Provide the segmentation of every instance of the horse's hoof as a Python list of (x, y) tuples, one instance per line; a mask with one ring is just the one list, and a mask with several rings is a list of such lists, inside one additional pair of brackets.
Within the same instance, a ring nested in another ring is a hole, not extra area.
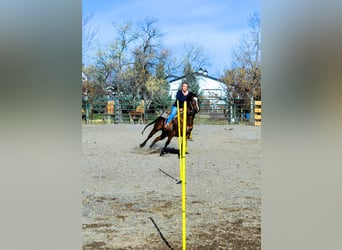
[(163, 150), (160, 152), (160, 156), (164, 156), (165, 152)]
[(140, 144), (140, 146), (139, 144), (140, 148), (144, 147), (144, 144)]

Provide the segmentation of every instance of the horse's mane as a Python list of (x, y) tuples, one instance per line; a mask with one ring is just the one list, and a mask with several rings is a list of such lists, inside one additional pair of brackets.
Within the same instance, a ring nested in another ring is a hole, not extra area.
[(190, 100), (194, 97), (197, 97), (198, 98), (197, 94), (193, 93), (194, 92), (189, 92), (188, 100)]

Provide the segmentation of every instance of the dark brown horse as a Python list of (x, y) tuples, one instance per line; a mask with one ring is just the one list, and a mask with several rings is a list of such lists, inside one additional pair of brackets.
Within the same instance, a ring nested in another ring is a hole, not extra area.
[[(154, 126), (150, 133), (144, 142), (140, 144), (140, 147), (144, 147), (147, 141), (158, 131), (162, 131), (161, 135), (155, 138), (153, 142), (151, 143), (150, 148), (157, 142), (164, 139), (164, 138), (168, 137), (167, 141), (161, 151), (160, 156), (164, 154), (167, 146), (175, 135), (177, 137), (179, 136), (178, 129), (178, 125), (177, 116), (172, 120), (172, 127), (170, 130), (166, 130), (164, 127), (166, 116), (162, 115), (150, 123), (146, 125), (142, 132), (142, 135), (146, 128), (154, 123)], [(190, 135), (193, 128), (193, 123), (196, 113), (199, 112), (199, 107), (197, 95), (191, 94), (188, 99), (187, 108), (187, 113), (186, 136), (188, 139)], [(183, 113), (177, 115), (180, 115), (181, 122), (181, 126), (180, 130), (182, 134), (183, 129), (182, 127)]]

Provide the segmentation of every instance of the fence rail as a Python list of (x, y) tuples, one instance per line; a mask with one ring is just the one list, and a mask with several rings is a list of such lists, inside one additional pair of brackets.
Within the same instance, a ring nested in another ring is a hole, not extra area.
[[(108, 123), (123, 123), (138, 124), (151, 122), (166, 110), (170, 109), (171, 105), (167, 108), (153, 104), (147, 105), (144, 101), (120, 100), (118, 99), (110, 100), (104, 98), (100, 99), (82, 101), (82, 122), (87, 124)], [(219, 124), (223, 125), (228, 124), (240, 124), (261, 125), (261, 102), (255, 101), (252, 99), (238, 99), (226, 100), (211, 98), (202, 98), (200, 101), (200, 112), (196, 115), (195, 124)]]

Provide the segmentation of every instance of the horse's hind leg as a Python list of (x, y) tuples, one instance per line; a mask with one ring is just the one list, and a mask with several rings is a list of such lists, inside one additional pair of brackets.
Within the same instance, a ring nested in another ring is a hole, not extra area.
[(144, 142), (140, 144), (140, 147), (144, 147), (146, 143), (157, 131), (153, 129), (148, 136)]

